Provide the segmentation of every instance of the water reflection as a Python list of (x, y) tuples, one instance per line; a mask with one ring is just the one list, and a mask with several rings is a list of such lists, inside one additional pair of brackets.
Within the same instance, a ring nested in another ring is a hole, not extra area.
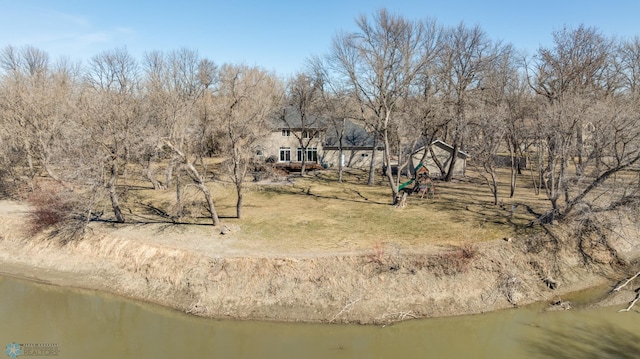
[[(640, 336), (634, 332), (609, 324), (604, 325), (572, 325), (561, 330), (553, 329), (542, 329), (544, 334), (540, 337), (527, 343), (528, 349), (535, 357), (544, 358), (567, 359), (584, 358), (588, 359), (593, 358), (640, 358)], [(640, 318), (636, 316), (637, 321)]]
[[(640, 321), (635, 313), (615, 313), (615, 309), (545, 313), (532, 309), (509, 310), (480, 315), (410, 321), (390, 326), (325, 325), (290, 323), (223, 321), (199, 318), (164, 308), (95, 292), (62, 288), (0, 277), (0, 349), (4, 350), (7, 343), (55, 343), (59, 345), (60, 358), (328, 358), (473, 358), (588, 357), (582, 354), (597, 350), (603, 352), (617, 346), (622, 354), (637, 349), (638, 339), (636, 333), (640, 332)], [(600, 343), (595, 348), (587, 348), (578, 343)], [(602, 342), (595, 339), (599, 333), (607, 334)], [(591, 326), (602, 329), (589, 336)], [(573, 340), (576, 344), (562, 344)]]

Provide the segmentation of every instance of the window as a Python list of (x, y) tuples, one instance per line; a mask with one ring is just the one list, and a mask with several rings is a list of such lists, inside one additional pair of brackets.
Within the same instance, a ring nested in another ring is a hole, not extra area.
[[(306, 161), (315, 162), (317, 162), (318, 157), (317, 152), (317, 148), (315, 147), (311, 148), (311, 147), (306, 149)], [(302, 161), (303, 159), (303, 149), (301, 148), (297, 148), (296, 151), (296, 160), (298, 161)]]
[(319, 132), (316, 130), (304, 130), (302, 134), (305, 139), (317, 138), (319, 136)]
[(280, 147), (279, 154), (279, 158), (280, 162), (287, 162), (291, 161), (291, 151), (289, 147)]
[(306, 154), (307, 160), (313, 162), (317, 162), (318, 158), (317, 153), (317, 148), (313, 147), (314, 148), (307, 148)]
[(290, 137), (291, 133), (290, 129), (282, 129), (281, 134), (284, 137)]

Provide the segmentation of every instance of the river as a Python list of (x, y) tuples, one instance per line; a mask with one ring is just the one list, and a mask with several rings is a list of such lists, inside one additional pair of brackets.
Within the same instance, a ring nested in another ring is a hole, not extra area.
[(0, 346), (20, 358), (36, 357), (73, 358), (406, 358), (559, 358), (597, 357), (640, 357), (640, 316), (638, 312), (618, 313), (619, 308), (581, 309), (566, 311), (542, 312), (539, 306), (501, 311), (478, 315), (416, 320), (412, 320), (388, 326), (337, 325), (248, 321), (215, 320), (196, 317), (155, 305), (130, 300), (94, 291), (65, 288), (0, 276)]

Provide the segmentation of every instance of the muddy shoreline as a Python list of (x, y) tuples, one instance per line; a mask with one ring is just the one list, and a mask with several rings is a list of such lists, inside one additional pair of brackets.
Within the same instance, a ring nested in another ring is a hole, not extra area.
[[(390, 245), (386, 250), (357, 253), (315, 254), (309, 253), (286, 255), (251, 253), (218, 252), (187, 248), (149, 234), (147, 229), (122, 235), (106, 227), (95, 227), (85, 240), (61, 246), (49, 238), (28, 238), (23, 228), (24, 213), (18, 205), (13, 209), (0, 214), (0, 273), (56, 285), (98, 290), (134, 299), (155, 303), (203, 317), (233, 319), (375, 324), (388, 323), (409, 319), (482, 313), (541, 301), (554, 302), (569, 293), (609, 283), (621, 275), (606, 264), (588, 267), (583, 266), (579, 257), (565, 249), (552, 256), (543, 248), (532, 254), (529, 240), (521, 239), (489, 241), (458, 248), (426, 247), (418, 250)], [(608, 297), (609, 304), (625, 302), (627, 293), (619, 293), (617, 299)], [(221, 238), (208, 238), (213, 242)]]

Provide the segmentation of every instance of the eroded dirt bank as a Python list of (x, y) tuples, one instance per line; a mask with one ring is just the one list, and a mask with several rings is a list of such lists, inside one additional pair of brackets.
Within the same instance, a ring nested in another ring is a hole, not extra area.
[[(96, 289), (172, 307), (201, 316), (220, 318), (328, 322), (386, 323), (406, 319), (479, 313), (542, 300), (552, 301), (569, 292), (607, 283), (620, 276), (618, 259), (609, 248), (589, 247), (592, 258), (590, 265), (584, 266), (584, 255), (577, 255), (571, 246), (559, 246), (545, 235), (487, 242), (456, 248), (435, 247), (403, 248), (392, 244), (362, 252), (322, 253), (296, 252), (286, 256), (273, 253), (256, 253), (246, 249), (234, 249), (233, 241), (210, 233), (198, 232), (166, 235), (159, 226), (117, 230), (105, 225), (93, 225), (87, 239), (62, 246), (47, 238), (29, 238), (23, 227), (26, 209), (22, 204), (3, 201), (0, 213), (0, 272), (62, 285)], [(640, 244), (624, 241), (628, 254), (638, 250)]]

